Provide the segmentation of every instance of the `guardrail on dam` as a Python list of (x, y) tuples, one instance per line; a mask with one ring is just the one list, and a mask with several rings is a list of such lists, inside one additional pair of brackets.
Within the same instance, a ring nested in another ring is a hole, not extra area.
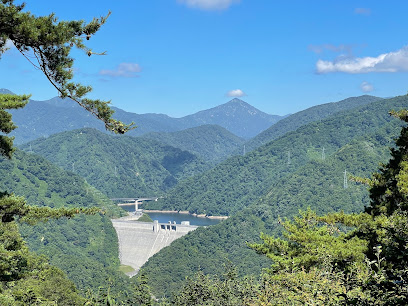
[(185, 235), (189, 232), (195, 230), (198, 226), (189, 225), (189, 222), (182, 222), (182, 224), (168, 223), (160, 223), (156, 220), (153, 222), (137, 222), (117, 219), (111, 221), (117, 233), (119, 242), (119, 255), (121, 264), (130, 266), (136, 270), (129, 275), (132, 276), (136, 274), (144, 263), (152, 256), (158, 252), (163, 248), (169, 245), (175, 240)]

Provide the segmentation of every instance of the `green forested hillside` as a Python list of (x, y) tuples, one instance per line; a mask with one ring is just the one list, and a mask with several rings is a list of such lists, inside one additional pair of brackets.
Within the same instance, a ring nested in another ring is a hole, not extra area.
[(37, 155), (27, 153), (17, 150), (14, 154), (12, 159), (0, 158), (0, 190), (9, 191), (25, 197), (28, 203), (32, 205), (54, 207), (56, 208), (76, 205), (82, 207), (98, 206), (106, 209), (109, 215), (119, 215), (123, 212), (97, 190), (91, 186), (82, 178), (74, 174), (61, 169), (43, 158)]
[(353, 97), (337, 102), (333, 102), (315, 106), (291, 115), (279, 121), (247, 142), (246, 147), (248, 152), (282, 136), (287, 133), (295, 130), (302, 126), (315, 121), (322, 120), (332, 115), (342, 111), (346, 111), (352, 109), (374, 102), (381, 100), (382, 98), (366, 95), (357, 97)]
[[(322, 159), (321, 151), (309, 152), (310, 159), (306, 163), (271, 185), (265, 194), (246, 209), (234, 215), (226, 221), (210, 228), (202, 229), (203, 233), (193, 232), (177, 241), (164, 252), (160, 252), (150, 259), (143, 269), (148, 275), (151, 280), (151, 285), (155, 293), (169, 294), (183, 282), (185, 276), (194, 274), (198, 265), (205, 271), (222, 275), (223, 269), (219, 259), (230, 260), (239, 267), (238, 271), (243, 275), (251, 274), (258, 275), (262, 267), (266, 267), (271, 264), (263, 262), (263, 258), (248, 249), (246, 242), (258, 242), (260, 231), (270, 234), (277, 234), (279, 230), (278, 223), (280, 217), (291, 217), (297, 214), (299, 209), (310, 207), (320, 214), (341, 210), (348, 212), (359, 212), (369, 203), (367, 187), (348, 180), (348, 187), (344, 189), (344, 169), (349, 173), (368, 178), (372, 172), (376, 171), (380, 162), (384, 162), (389, 159), (388, 147), (391, 146), (401, 127), (401, 123), (397, 120), (389, 118), (382, 125), (378, 125), (375, 131), (356, 137), (336, 150), (326, 154), (325, 159)], [(185, 245), (194, 245), (194, 256), (188, 257), (188, 251), (179, 252), (176, 256), (169, 256), (177, 253), (175, 248), (183, 250)], [(162, 280), (156, 276), (158, 271), (167, 271), (173, 278)], [(392, 101), (395, 107), (404, 101), (404, 97)], [(377, 118), (373, 112), (372, 117)], [(166, 264), (171, 261), (171, 265)]]
[(400, 109), (408, 106), (408, 98), (404, 96), (391, 99), (378, 101), (352, 110), (342, 112), (325, 120), (308, 124), (243, 156), (236, 156), (228, 159), (207, 172), (178, 184), (163, 200), (150, 204), (149, 207), (177, 210), (189, 210), (190, 212), (203, 213), (211, 215), (229, 215), (249, 205), (267, 192), (268, 189), (281, 179), (322, 154), (323, 148), (326, 154), (331, 154), (357, 137), (372, 133), (391, 120), (387, 112), (391, 109)]
[(110, 197), (160, 196), (166, 190), (173, 186), (180, 180), (198, 173), (206, 169), (205, 163), (192, 153), (160, 143), (154, 140), (121, 136), (110, 136), (93, 129), (81, 129), (52, 135), (48, 138), (39, 139), (23, 146), (24, 150), (31, 151), (44, 157), (63, 168), (77, 174), (86, 179), (89, 183), (105, 193)]
[(112, 285), (112, 291), (117, 292), (130, 290), (131, 285), (126, 277), (117, 271), (119, 266), (117, 236), (108, 217), (119, 216), (124, 212), (93, 187), (86, 183), (84, 179), (72, 173), (67, 172), (50, 163), (43, 158), (35, 155), (17, 151), (11, 160), (0, 158), (0, 190), (12, 191), (17, 195), (25, 196), (28, 204), (37, 206), (60, 207), (100, 207), (106, 211), (105, 215), (100, 214), (89, 216), (77, 216), (71, 219), (54, 220), (32, 226), (21, 224), (20, 229), (31, 250), (48, 256), (51, 263), (65, 271), (70, 279), (75, 283), (84, 295), (89, 288), (97, 292), (99, 286), (106, 286), (108, 278), (119, 285)]
[[(186, 277), (192, 275), (200, 268), (206, 273), (221, 275), (224, 271), (223, 264), (230, 260), (236, 266), (241, 276), (248, 275), (258, 276), (263, 268), (267, 268), (270, 264), (265, 257), (257, 255), (254, 251), (247, 247), (246, 242), (258, 242), (260, 233), (279, 234), (279, 217), (291, 217), (297, 214), (300, 209), (312, 208), (320, 213), (324, 213), (342, 210), (349, 212), (361, 211), (368, 202), (368, 193), (366, 187), (349, 181), (347, 190), (343, 188), (343, 172), (346, 168), (352, 173), (367, 177), (377, 169), (378, 162), (385, 161), (389, 158), (388, 147), (392, 142), (392, 136), (382, 137), (381, 132), (367, 139), (373, 138), (371, 142), (365, 140), (353, 141), (328, 157), (323, 161), (318, 159), (309, 162), (292, 174), (276, 183), (263, 198), (219, 224), (208, 228), (193, 232), (177, 241), (151, 258), (143, 268), (151, 281), (151, 286), (155, 294), (168, 294), (176, 292)], [(397, 135), (399, 128), (395, 126), (391, 129)], [(350, 163), (351, 157), (356, 162)], [(172, 275), (164, 278), (163, 275)]]
[[(377, 171), (378, 163), (386, 161), (389, 157), (388, 145), (392, 145), (392, 135), (396, 135), (400, 129), (398, 122), (394, 126), (390, 123), (387, 129), (392, 130), (392, 134), (382, 135), (383, 129), (377, 133), (356, 139), (341, 148), (325, 160), (317, 159), (311, 161), (293, 173), (273, 185), (265, 196), (259, 199), (254, 205), (272, 213), (276, 216), (291, 217), (297, 214), (300, 209), (305, 210), (308, 206), (320, 213), (325, 213), (344, 210), (349, 213), (360, 212), (369, 202), (367, 186), (355, 183), (352, 179), (353, 176), (362, 177), (369, 177), (372, 173)], [(344, 182), (344, 174), (345, 170), (347, 182)]]
[(161, 143), (173, 146), (193, 153), (199, 156), (204, 160), (214, 163), (225, 159), (233, 152), (239, 149), (243, 149), (244, 140), (233, 134), (224, 128), (216, 125), (203, 125), (198, 127), (188, 129), (177, 132), (167, 133), (161, 132), (163, 133), (156, 132), (143, 135), (143, 138), (147, 138), (154, 139)]

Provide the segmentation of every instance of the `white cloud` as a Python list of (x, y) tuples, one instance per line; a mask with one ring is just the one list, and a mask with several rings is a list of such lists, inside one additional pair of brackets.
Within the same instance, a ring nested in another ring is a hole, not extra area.
[(367, 8), (356, 8), (354, 11), (355, 14), (363, 15), (367, 15), (367, 16), (371, 14), (371, 9)]
[(189, 7), (196, 8), (204, 10), (224, 10), (228, 8), (235, 3), (238, 3), (242, 0), (178, 0), (179, 3), (185, 4)]
[(247, 95), (240, 89), (234, 89), (236, 90), (232, 90), (228, 92), (227, 92), (226, 96), (231, 97), (242, 97)]
[(125, 77), (127, 78), (138, 77), (137, 73), (141, 72), (141, 68), (139, 64), (133, 63), (120, 63), (114, 70), (110, 70), (106, 69), (100, 71), (99, 74), (101, 75), (113, 77)]
[(373, 91), (374, 89), (373, 85), (369, 83), (364, 81), (364, 82), (361, 83), (360, 88), (362, 91), (366, 93), (369, 92)]
[(380, 72), (402, 72), (408, 71), (408, 47), (404, 47), (398, 51), (382, 54), (376, 57), (362, 57), (364, 58), (348, 57), (342, 56), (333, 61), (318, 60), (316, 64), (316, 71), (321, 74), (333, 72), (341, 72), (355, 74), (359, 73)]

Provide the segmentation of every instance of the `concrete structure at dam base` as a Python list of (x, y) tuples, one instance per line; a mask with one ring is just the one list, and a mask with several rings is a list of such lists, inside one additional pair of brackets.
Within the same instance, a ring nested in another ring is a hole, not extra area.
[(165, 247), (169, 245), (175, 240), (185, 235), (189, 232), (194, 230), (199, 227), (190, 225), (188, 221), (184, 221), (180, 224), (172, 223), (160, 223), (156, 220), (153, 222), (140, 222), (123, 219), (112, 219), (112, 223), (117, 233), (119, 245), (119, 256), (121, 264), (130, 266), (135, 269), (135, 271), (127, 274), (130, 276), (136, 275), (144, 263), (148, 262), (148, 259)]

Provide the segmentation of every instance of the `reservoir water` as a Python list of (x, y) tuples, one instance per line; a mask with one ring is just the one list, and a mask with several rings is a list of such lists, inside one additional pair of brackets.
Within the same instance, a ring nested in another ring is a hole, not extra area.
[(189, 214), (169, 213), (148, 213), (152, 220), (158, 220), (160, 224), (161, 223), (166, 223), (169, 221), (173, 222), (174, 221), (178, 224), (180, 224), (182, 220), (183, 221), (190, 221), (190, 225), (205, 226), (217, 224), (221, 221), (216, 219), (201, 218), (193, 216)]
[[(192, 225), (201, 226), (206, 226), (218, 224), (218, 223), (223, 220), (196, 217), (189, 214), (169, 213), (154, 213), (150, 212), (152, 213), (147, 213), (153, 221), (154, 220), (158, 220), (160, 224), (161, 223), (168, 223), (170, 220), (173, 224), (174, 220), (177, 224), (180, 224), (182, 220), (183, 221), (190, 221), (191, 226)], [(130, 206), (125, 206), (121, 208), (123, 208), (127, 211), (134, 212), (134, 207)]]

